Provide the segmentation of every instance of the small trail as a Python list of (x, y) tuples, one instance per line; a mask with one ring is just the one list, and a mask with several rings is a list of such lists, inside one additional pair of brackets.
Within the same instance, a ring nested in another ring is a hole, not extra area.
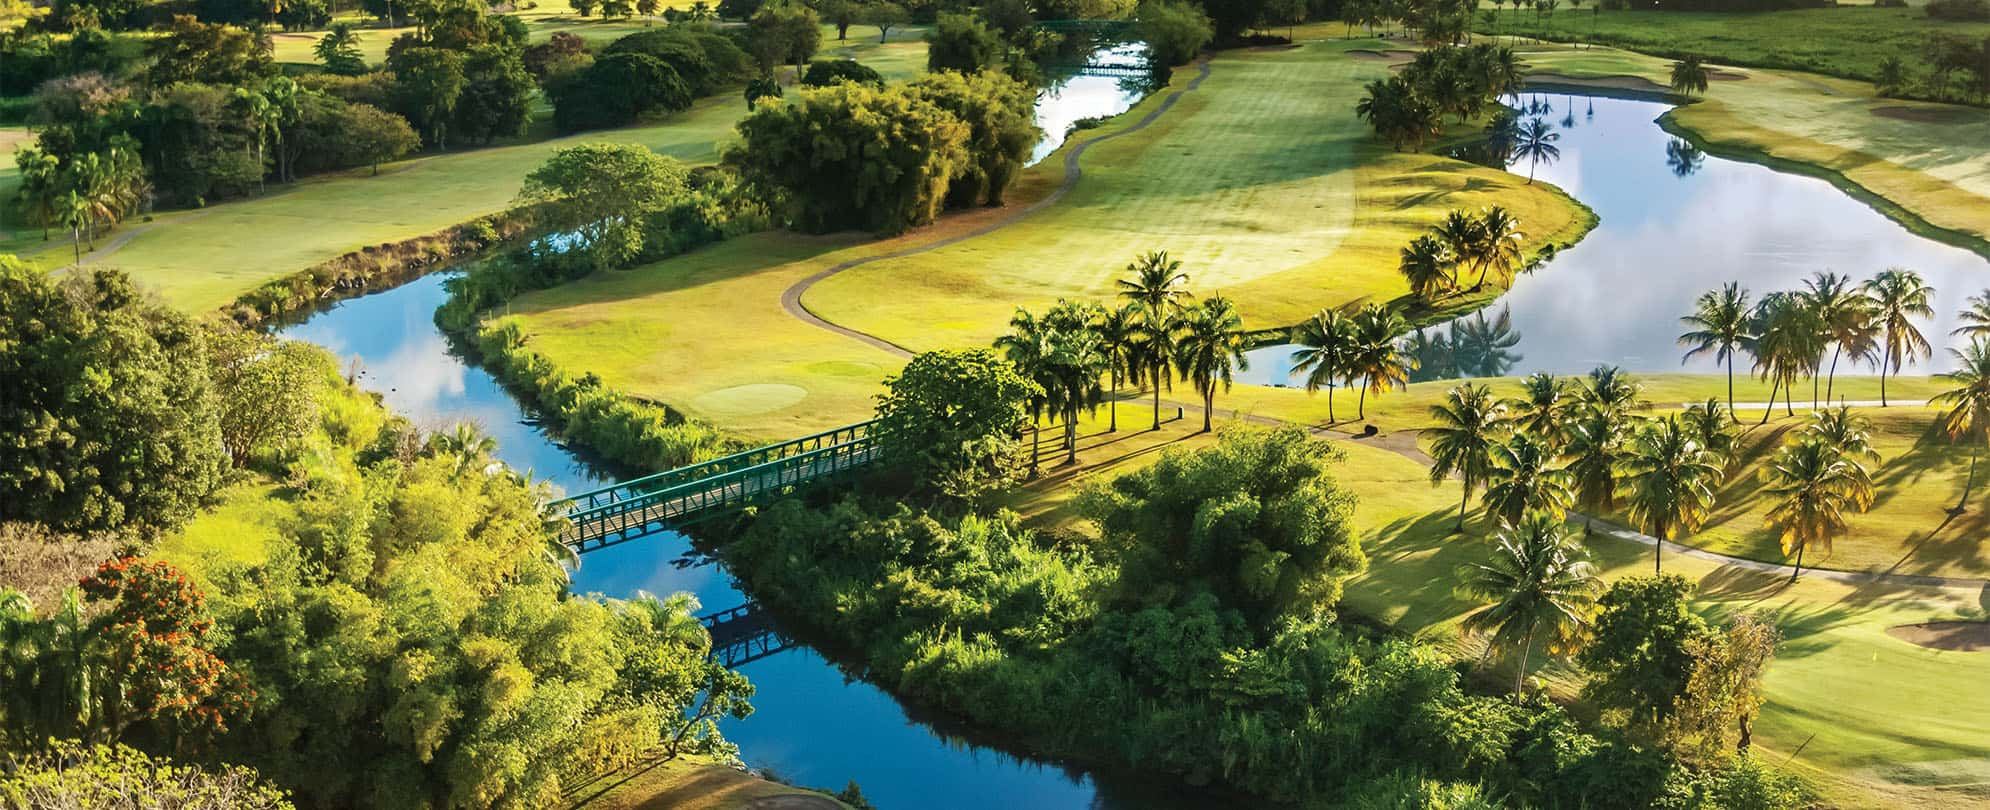
[[(997, 231), (1061, 200), (1083, 176), (1079, 158), (1092, 145), (1146, 128), (1172, 107), (1183, 94), (1195, 90), (1212, 72), (1207, 56), (1198, 62), (1199, 74), (1182, 89), (1174, 92), (1133, 126), (1077, 144), (1064, 158), (1065, 175), (1053, 193), (1013, 214), (963, 234), (901, 250), (846, 261), (817, 272), (788, 287), (782, 294), (781, 305), (788, 314), (810, 325), (842, 335), (901, 358), (911, 358), (915, 352), (883, 338), (831, 322), (810, 311), (800, 300), (811, 287), (823, 280), (857, 266), (929, 252)], [(1330, 426), (1299, 424), (1271, 417), (1232, 411), (1232, 419), (1267, 426), (1299, 426), (1314, 435), (1367, 444), (1403, 456), (1427, 468), (1434, 462), (1419, 446), (1414, 431), (1400, 431), (1368, 437)], [(1805, 568), (1801, 575), (1856, 585), (1873, 584), (1909, 587), (1974, 588), (1990, 586), (1990, 579)], [(1730, 556), (1665, 540), (1664, 549), (1680, 555), (1752, 571), (1788, 576), (1794, 569), (1788, 565)], [(1570, 511), (1570, 516), (1592, 523), (1598, 532), (1648, 547), (1661, 542), (1656, 537)], [(1163, 399), (1160, 404), (1197, 412), (1202, 404)]]
[(1064, 156), (1064, 178), (1050, 194), (1010, 215), (970, 231), (937, 241), (882, 254), (849, 260), (830, 267), (804, 278), (783, 291), (781, 301), (784, 311), (807, 324), (854, 339), (901, 358), (911, 358), (913, 352), (891, 341), (826, 320), (810, 310), (802, 301), (803, 295), (816, 284), (839, 273), (865, 264), (922, 254), (995, 232), (1056, 203), (1073, 189), (1082, 176), (1081, 157), (1093, 145), (1144, 129), (1166, 112), (1186, 93), (1195, 90), (1211, 74), (1210, 60), (1206, 57), (1197, 62), (1198, 74), (1185, 87), (1170, 94), (1154, 109), (1132, 126), (1079, 143)]

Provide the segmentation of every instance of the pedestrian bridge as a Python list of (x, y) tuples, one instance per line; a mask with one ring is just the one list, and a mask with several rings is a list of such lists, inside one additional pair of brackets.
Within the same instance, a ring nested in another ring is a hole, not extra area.
[(726, 513), (764, 497), (865, 466), (878, 455), (873, 433), (874, 420), (766, 446), (619, 483), (571, 496), (552, 505), (568, 519), (559, 538), (579, 554), (660, 531), (678, 529)]

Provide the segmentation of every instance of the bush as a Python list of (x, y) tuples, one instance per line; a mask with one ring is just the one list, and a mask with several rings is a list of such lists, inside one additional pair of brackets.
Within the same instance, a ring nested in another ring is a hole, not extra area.
[(877, 431), (887, 460), (907, 479), (947, 495), (971, 501), (987, 491), (1001, 488), (1024, 472), (1017, 438), (1028, 419), (1028, 404), (1043, 393), (1041, 387), (1018, 374), (1014, 367), (985, 349), (962, 351), (936, 351), (917, 354), (897, 376), (886, 379), (887, 392), (879, 397)]
[(1947, 21), (1990, 21), (1990, 3), (1985, 0), (1930, 0), (1924, 7), (1924, 13), (1931, 18)]
[(849, 59), (813, 60), (801, 79), (800, 84), (806, 87), (823, 87), (842, 82), (856, 82), (881, 87), (885, 84), (882, 76), (874, 70), (854, 60)]
[(919, 78), (906, 86), (907, 92), (936, 106), (967, 125), (967, 158), (950, 180), (945, 200), (950, 207), (968, 207), (984, 201), (991, 206), (1002, 205), (1006, 189), (1013, 183), (1042, 134), (1034, 120), (1035, 89), (994, 70), (968, 74), (944, 71)]
[(0, 769), (0, 797), (7, 806), (44, 810), (103, 807), (142, 807), (160, 810), (292, 810), (285, 794), (265, 784), (253, 770), (232, 765), (213, 770), (181, 765), (163, 758), (154, 758), (126, 746), (86, 745), (71, 741), (53, 741), (44, 749), (7, 755)]
[(1006, 43), (979, 18), (963, 14), (942, 14), (925, 38), (929, 45), (927, 66), (929, 71), (949, 70), (970, 73), (1004, 66), (1007, 49)]
[(639, 115), (658, 109), (676, 111), (688, 109), (693, 101), (692, 89), (672, 66), (646, 53), (626, 52), (603, 56), (586, 69), (558, 85), (552, 92), (557, 127), (563, 132), (623, 126), (634, 122)]

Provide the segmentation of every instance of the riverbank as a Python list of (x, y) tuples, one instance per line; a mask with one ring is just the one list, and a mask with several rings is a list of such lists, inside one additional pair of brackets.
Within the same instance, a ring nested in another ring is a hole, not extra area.
[[(1713, 82), (1703, 98), (1668, 113), (1663, 125), (1709, 152), (1823, 179), (1917, 233), (1990, 257), (1990, 110), (1882, 98), (1865, 82), (1768, 69), (1723, 68), (1734, 77)], [(1611, 48), (1573, 49), (1561, 46), (1522, 46), (1529, 73), (1556, 84), (1589, 86), (1608, 91), (1667, 93), (1669, 60)]]

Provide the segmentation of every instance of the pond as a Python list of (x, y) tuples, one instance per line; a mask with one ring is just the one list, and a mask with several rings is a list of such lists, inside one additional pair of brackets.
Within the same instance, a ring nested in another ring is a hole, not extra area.
[[(1167, 785), (1109, 780), (1054, 764), (1031, 761), (972, 744), (911, 717), (890, 695), (867, 683), (853, 680), (815, 651), (799, 645), (740, 668), (757, 686), (752, 717), (723, 726), (748, 763), (798, 784), (836, 789), (853, 779), (879, 809), (945, 806), (965, 810), (1012, 808), (1159, 808), (1200, 806), (1170, 797)], [(528, 470), (571, 493), (590, 489), (612, 480), (548, 434), (491, 375), (452, 354), (432, 318), (448, 297), (440, 272), (385, 291), (341, 302), (279, 333), (318, 344), (357, 364), (361, 386), (380, 393), (388, 407), (431, 430), (470, 420), (499, 442), (498, 456), (515, 469)], [(574, 591), (618, 597), (686, 591), (696, 595), (708, 613), (746, 602), (723, 567), (696, 560), (685, 536), (661, 533), (586, 554), (574, 576)], [(1119, 80), (1078, 74), (1056, 82), (1040, 96), (1039, 119), (1050, 135), (1038, 157), (1054, 149), (1072, 119), (1121, 113), (1141, 96), (1134, 88), (1119, 89)]]
[[(1557, 128), (1561, 158), (1537, 167), (1538, 181), (1554, 183), (1596, 211), (1601, 224), (1576, 245), (1522, 279), (1488, 311), (1456, 325), (1480, 360), (1492, 349), (1508, 358), (1459, 376), (1541, 372), (1576, 375), (1604, 363), (1639, 372), (1715, 372), (1721, 369), (1709, 357), (1682, 364), (1679, 317), (1689, 313), (1698, 295), (1737, 279), (1758, 299), (1767, 292), (1800, 288), (1805, 278), (1825, 269), (1863, 280), (1888, 267), (1913, 268), (1935, 289), (1935, 317), (1919, 324), (1935, 350), (1934, 359), (1906, 371), (1921, 374), (1949, 369), (1949, 334), (1967, 298), (1990, 288), (1990, 262), (1969, 251), (1916, 235), (1825, 181), (1701, 153), (1661, 129), (1655, 120), (1671, 106), (1656, 102), (1556, 94), (1527, 94), (1518, 107), (1546, 106), (1540, 115)], [(1269, 346), (1251, 352), (1250, 383), (1293, 385), (1304, 381), (1287, 379), (1289, 346)], [(1497, 334), (1502, 313), (1511, 320), (1506, 334)], [(1524, 176), (1530, 166), (1519, 162), (1508, 169)], [(1737, 373), (1747, 370), (1745, 357), (1737, 360)], [(1863, 366), (1850, 373), (1877, 373)], [(1442, 327), (1426, 336), (1452, 332)]]
[(1101, 49), (1091, 54), (1086, 67), (1046, 69), (1046, 85), (1037, 92), (1036, 122), (1045, 135), (1034, 148), (1027, 164), (1034, 165), (1055, 151), (1067, 140), (1072, 125), (1080, 120), (1118, 115), (1142, 99), (1153, 88), (1150, 79), (1124, 74), (1127, 69), (1146, 69), (1146, 45), (1135, 42)]

